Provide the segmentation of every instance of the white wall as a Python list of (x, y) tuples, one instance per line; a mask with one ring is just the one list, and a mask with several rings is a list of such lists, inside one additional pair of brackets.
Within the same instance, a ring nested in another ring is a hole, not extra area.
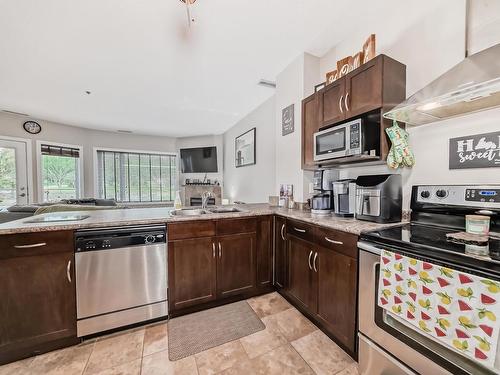
[(176, 152), (176, 139), (168, 137), (157, 137), (99, 131), (44, 121), (35, 119), (42, 127), (42, 132), (36, 135), (31, 135), (23, 130), (22, 124), (30, 118), (13, 115), (0, 112), (0, 137), (6, 136), (30, 139), (31, 141), (33, 153), (33, 177), (32, 198), (34, 202), (39, 201), (37, 192), (36, 149), (36, 140), (56, 142), (83, 146), (84, 180), (84, 190), (82, 196), (87, 197), (95, 197), (94, 180), (93, 147), (101, 147), (158, 152)]
[[(248, 203), (257, 203), (268, 202), (268, 195), (276, 195), (275, 180), (276, 167), (275, 162), (276, 155), (275, 151), (275, 95), (262, 104), (231, 128), (224, 133), (224, 197), (230, 199), (231, 203), (238, 200)], [(248, 166), (235, 168), (235, 138), (255, 127), (256, 129), (256, 164)]]
[[(330, 70), (333, 62), (356, 51), (363, 42), (363, 36), (373, 32), (377, 33), (377, 53), (384, 53), (406, 64), (407, 68), (407, 96), (409, 96), (462, 60), (465, 52), (465, 6), (463, 1), (442, 1), (436, 2), (436, 8), (429, 9), (429, 3), (414, 2), (405, 13), (410, 17), (391, 18), (390, 22), (381, 23), (370, 29), (360, 25), (355, 34), (338, 45), (321, 59), (320, 75)], [(497, 109), (417, 127), (406, 127), (410, 134), (410, 143), (416, 158), (416, 165), (411, 169), (403, 170), (404, 196), (404, 207), (408, 208), (412, 184), (500, 183), (498, 171), (484, 169), (448, 170), (448, 147), (450, 138), (500, 130), (500, 110)], [(480, 35), (474, 34), (474, 30), (490, 30), (493, 22), (490, 17), (488, 22), (473, 19), (473, 25), (478, 25), (471, 29), (471, 48), (473, 52), (500, 42), (500, 28), (497, 29), (496, 40), (492, 40), (490, 33), (482, 34), (486, 39)], [(361, 174), (395, 173), (385, 166), (371, 167), (351, 168), (342, 170), (341, 177), (355, 177)], [(482, 2), (472, 2), (471, 16), (484, 13), (484, 9), (478, 10), (474, 7)], [(497, 28), (499, 24), (500, 12), (496, 12), (495, 16)], [(422, 13), (423, 7), (428, 10)]]
[(496, 44), (500, 42), (500, 1), (496, 0), (472, 0), (471, 5), (469, 19), (470, 19), (469, 44), (469, 54), (472, 54)]
[(367, 24), (358, 23), (352, 31), (349, 38), (338, 44), (320, 60), (320, 76), (324, 82), (326, 72), (336, 69), (336, 61), (360, 51), (365, 40), (372, 33), (376, 33), (376, 54), (385, 54), (405, 64), (407, 68), (407, 97), (445, 72), (451, 67), (463, 59), (465, 54), (465, 0), (436, 0), (431, 2), (390, 0), (394, 3), (391, 13), (387, 15), (387, 19), (377, 19)]
[[(296, 200), (307, 200), (310, 173), (300, 170), (300, 100), (312, 93), (315, 84), (324, 81), (326, 72), (336, 69), (336, 61), (359, 51), (368, 35), (375, 32), (377, 39), (377, 54), (384, 53), (407, 65), (407, 96), (411, 95), (461, 61), (465, 54), (465, 0), (438, 0), (431, 3), (394, 0), (388, 0), (391, 4), (391, 11), (385, 20), (375, 19), (368, 23), (359, 23), (351, 30), (350, 37), (338, 44), (316, 62), (314, 57), (306, 54), (300, 56), (277, 76), (276, 105), (276, 188), (282, 183), (294, 183)], [(492, 110), (477, 114), (435, 123), (420, 127), (409, 127), (410, 140), (417, 162), (415, 168), (395, 171), (403, 174), (405, 207), (409, 208), (409, 197), (412, 184), (437, 183), (499, 183), (498, 174), (483, 169), (456, 171), (448, 170), (448, 146), (449, 138), (499, 129), (500, 110)], [(473, 53), (500, 42), (500, 2), (493, 0), (471, 1), (469, 51)], [(281, 109), (295, 102), (296, 131), (293, 135), (281, 137)], [(395, 173), (384, 165), (367, 167), (352, 167), (341, 170), (341, 178), (356, 177), (361, 174)]]
[[(206, 173), (207, 179), (211, 179), (211, 183), (217, 180), (222, 186), (223, 182), (223, 172), (224, 144), (222, 135), (207, 135), (205, 136), (187, 137), (177, 138), (176, 146), (178, 155), (180, 149), (186, 148), (207, 147), (215, 146), (217, 149), (217, 165), (218, 173)], [(186, 178), (203, 180), (205, 176), (205, 173), (180, 173), (180, 184), (184, 184)]]
[[(278, 193), (280, 184), (293, 184), (294, 188), (294, 201), (303, 202), (309, 197), (308, 188), (309, 183), (312, 179), (312, 173), (301, 169), (301, 102), (303, 98), (313, 93), (315, 85), (317, 81), (319, 66), (319, 59), (307, 53), (303, 53), (287, 66), (276, 78), (276, 114), (275, 118), (276, 124), (276, 166), (275, 193)], [(282, 136), (282, 110), (293, 103), (294, 105), (295, 127), (295, 131), (289, 135)]]

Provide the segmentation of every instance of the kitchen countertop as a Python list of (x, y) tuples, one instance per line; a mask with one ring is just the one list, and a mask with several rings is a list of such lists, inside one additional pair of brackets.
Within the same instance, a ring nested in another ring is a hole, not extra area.
[[(267, 204), (246, 204), (244, 205), (234, 205), (242, 212), (230, 213), (213, 213), (196, 216), (174, 216), (170, 214), (173, 208), (139, 208), (86, 211), (64, 212), (64, 214), (72, 213), (82, 215), (90, 215), (86, 219), (79, 221), (74, 221), (43, 223), (25, 223), (34, 218), (31, 217), (0, 224), (0, 235), (7, 234), (41, 232), (63, 230), (72, 230), (90, 228), (123, 226), (132, 225), (158, 224), (198, 220), (205, 220), (267, 215), (276, 214), (284, 217), (318, 225), (358, 235), (362, 232), (376, 230), (388, 227), (401, 225), (404, 223), (381, 224), (358, 220), (351, 218), (342, 218), (329, 215), (323, 216), (312, 214), (307, 211), (291, 210), (275, 207), (271, 207)], [(56, 213), (43, 215), (54, 215)]]

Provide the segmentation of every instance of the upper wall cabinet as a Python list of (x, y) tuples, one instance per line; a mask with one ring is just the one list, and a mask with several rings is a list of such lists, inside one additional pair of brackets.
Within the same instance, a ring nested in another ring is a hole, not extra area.
[(338, 79), (338, 80), (325, 87), (324, 89), (319, 91), (318, 95), (319, 107), (319, 127), (325, 126), (344, 120), (346, 117), (345, 103), (346, 93), (345, 94), (346, 84), (345, 79)]
[(319, 101), (319, 96), (315, 94), (310, 96), (302, 101), (302, 169), (309, 169), (314, 167), (313, 153), (314, 153), (313, 137), (312, 135), (319, 130), (319, 118), (318, 120), (319, 111), (318, 107)]
[(382, 113), (402, 102), (406, 96), (406, 66), (399, 62), (385, 55), (379, 55), (351, 72), (345, 76), (338, 79), (316, 93), (303, 100), (302, 105), (302, 169), (313, 169), (317, 167), (314, 162), (314, 150), (313, 137), (314, 133), (323, 128), (331, 127), (346, 121), (360, 117), (366, 114), (375, 112), (379, 119), (373, 123), (380, 123), (379, 140), (380, 159), (385, 160), (389, 147), (388, 140), (385, 134), (385, 129), (391, 124), (386, 120), (382, 118)]

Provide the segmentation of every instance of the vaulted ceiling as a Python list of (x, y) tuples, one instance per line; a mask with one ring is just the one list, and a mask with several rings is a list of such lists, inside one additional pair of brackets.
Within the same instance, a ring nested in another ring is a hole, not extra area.
[(272, 80), (287, 64), (305, 50), (320, 56), (349, 33), (346, 20), (372, 1), (311, 0), (197, 0), (191, 9), (196, 22), (188, 28), (185, 5), (180, 0), (0, 0), (0, 109), (22, 112), (34, 117), (73, 125), (104, 130), (126, 130), (144, 134), (183, 136), (222, 133), (274, 93), (272, 89), (256, 85), (261, 78)]

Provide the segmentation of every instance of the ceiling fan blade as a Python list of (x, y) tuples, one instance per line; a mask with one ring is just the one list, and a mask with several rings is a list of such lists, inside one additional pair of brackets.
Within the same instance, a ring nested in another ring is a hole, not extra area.
[(192, 20), (190, 12), (190, 0), (185, 0), (186, 6), (187, 15), (188, 21), (188, 26), (191, 27), (191, 24)]

